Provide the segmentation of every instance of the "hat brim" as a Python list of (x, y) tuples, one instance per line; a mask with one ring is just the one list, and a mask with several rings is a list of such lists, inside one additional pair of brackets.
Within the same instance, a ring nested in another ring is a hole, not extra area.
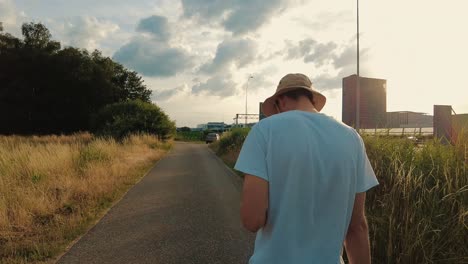
[(278, 113), (278, 111), (275, 106), (275, 100), (276, 100), (278, 96), (287, 92), (298, 89), (304, 89), (312, 93), (313, 95), (314, 106), (319, 113), (323, 108), (326, 102), (326, 98), (324, 95), (312, 88), (304, 86), (296, 86), (292, 87), (284, 88), (279, 91), (278, 91), (272, 96), (268, 98), (263, 102), (262, 107), (262, 111), (265, 116), (270, 116)]

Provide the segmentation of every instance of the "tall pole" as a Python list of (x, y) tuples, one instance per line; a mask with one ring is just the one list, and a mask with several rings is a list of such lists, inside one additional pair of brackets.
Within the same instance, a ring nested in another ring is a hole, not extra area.
[(246, 93), (245, 91), (246, 96), (245, 107), (245, 127), (247, 127), (247, 110), (248, 112), (247, 107), (247, 97), (248, 91), (249, 79), (251, 78), (248, 78), (246, 88)]
[(360, 67), (359, 40), (359, 0), (357, 0), (357, 72), (356, 91), (356, 122), (355, 127), (356, 125), (356, 130), (360, 130)]
[(247, 117), (248, 112), (247, 103), (247, 93), (249, 84), (249, 80), (254, 77), (251, 75), (250, 74), (247, 81), (246, 90), (246, 94), (245, 109), (245, 127), (247, 127), (247, 123), (248, 115)]

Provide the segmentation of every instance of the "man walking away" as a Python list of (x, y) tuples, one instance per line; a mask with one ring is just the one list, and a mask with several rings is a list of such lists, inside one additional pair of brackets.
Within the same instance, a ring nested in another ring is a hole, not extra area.
[(250, 264), (312, 264), (334, 264), (342, 262), (341, 255), (344, 244), (348, 258), (352, 264), (363, 264), (370, 263), (370, 249), (367, 223), (364, 211), (365, 192), (378, 184), (377, 180), (367, 157), (362, 139), (354, 129), (319, 112), (326, 103), (326, 98), (312, 87), (310, 79), (302, 74), (288, 74), (281, 79), (274, 95), (265, 100), (262, 110), (267, 117), (253, 127), (245, 141), (235, 167), (236, 169), (245, 173), (241, 211), (241, 215), (244, 226), (249, 230), (257, 233), (254, 252), (249, 261)]

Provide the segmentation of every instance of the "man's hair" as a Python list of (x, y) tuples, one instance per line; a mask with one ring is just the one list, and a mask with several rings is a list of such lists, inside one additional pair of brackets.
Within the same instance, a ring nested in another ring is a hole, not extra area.
[(282, 94), (279, 96), (285, 96), (290, 98), (296, 101), (298, 101), (299, 97), (303, 96), (308, 98), (311, 102), (313, 104), (314, 104), (312, 92), (308, 91), (304, 89), (296, 89)]

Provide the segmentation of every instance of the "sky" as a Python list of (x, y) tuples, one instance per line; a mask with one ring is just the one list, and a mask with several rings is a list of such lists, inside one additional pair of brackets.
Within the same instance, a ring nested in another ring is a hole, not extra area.
[[(19, 37), (22, 22), (41, 22), (49, 28), (54, 39), (65, 45), (91, 50), (98, 49), (118, 62), (142, 75), (147, 87), (153, 91), (152, 100), (169, 114), (179, 127), (184, 126), (194, 127), (198, 124), (209, 122), (233, 123), (235, 115), (245, 113), (246, 95), (249, 114), (258, 114), (260, 103), (273, 94), (280, 79), (288, 73), (300, 72), (310, 77), (315, 88), (327, 96), (327, 103), (322, 112), (341, 120), (341, 83), (343, 77), (356, 73), (356, 2), (341, 0), (320, 1), (316, 0), (143, 0), (125, 1), (121, 0), (79, 1), (45, 0), (0, 0), (0, 18), (6, 31)], [(456, 113), (468, 113), (468, 86), (466, 81), (468, 54), (468, 15), (468, 0), (433, 1), (421, 0), (360, 0), (360, 76), (387, 79), (387, 111), (416, 111), (432, 114), (434, 104), (452, 105)]]

